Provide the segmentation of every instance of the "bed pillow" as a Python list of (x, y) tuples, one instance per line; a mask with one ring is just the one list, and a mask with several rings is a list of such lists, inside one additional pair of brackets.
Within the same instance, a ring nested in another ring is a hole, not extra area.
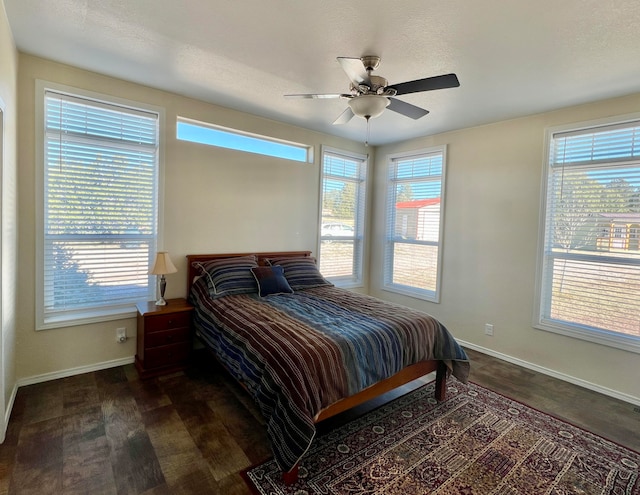
[(315, 258), (311, 257), (283, 257), (281, 258), (272, 258), (268, 259), (268, 263), (273, 266), (278, 265), (283, 267), (284, 271), (284, 275), (292, 289), (297, 290), (328, 285), (333, 285), (322, 276), (317, 267)]
[(221, 297), (226, 295), (256, 293), (258, 292), (258, 287), (255, 279), (250, 269), (258, 266), (255, 255), (220, 259), (203, 262), (194, 262), (193, 265), (200, 270), (202, 276), (206, 277), (209, 291), (211, 297)]
[(257, 283), (260, 297), (265, 297), (274, 294), (280, 294), (293, 293), (293, 291), (284, 275), (284, 270), (281, 266), (278, 265), (274, 266), (261, 266), (252, 268), (251, 271)]

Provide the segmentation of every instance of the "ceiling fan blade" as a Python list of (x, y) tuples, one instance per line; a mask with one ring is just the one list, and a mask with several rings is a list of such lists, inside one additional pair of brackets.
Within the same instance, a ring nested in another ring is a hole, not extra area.
[(361, 59), (359, 58), (341, 57), (337, 57), (338, 62), (340, 63), (343, 69), (351, 81), (356, 87), (363, 84), (371, 88), (371, 84), (369, 75)]
[(293, 98), (314, 99), (326, 99), (337, 98), (350, 97), (350, 95), (342, 94), (288, 94), (283, 96), (287, 98)]
[(452, 74), (441, 75), (408, 82), (401, 83), (389, 86), (397, 91), (396, 95), (401, 95), (418, 92), (442, 89), (451, 88), (460, 86), (460, 84), (456, 74), (450, 73)]
[(406, 116), (416, 120), (428, 114), (429, 111), (398, 99), (393, 98), (389, 98), (390, 102), (388, 109)]
[(354, 114), (350, 107), (347, 107), (344, 112), (342, 112), (340, 116), (333, 122), (333, 125), (338, 125), (345, 124), (351, 120), (354, 116)]

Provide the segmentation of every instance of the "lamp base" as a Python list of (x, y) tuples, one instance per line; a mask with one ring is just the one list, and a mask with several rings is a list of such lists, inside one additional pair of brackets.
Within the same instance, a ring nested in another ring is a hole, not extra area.
[(160, 291), (160, 297), (155, 303), (156, 306), (164, 306), (168, 304), (164, 298), (164, 297), (166, 286), (166, 280), (164, 274), (162, 274), (159, 281)]

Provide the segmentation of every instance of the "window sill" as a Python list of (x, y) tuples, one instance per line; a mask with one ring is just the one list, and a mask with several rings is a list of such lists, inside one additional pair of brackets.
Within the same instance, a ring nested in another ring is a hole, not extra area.
[(631, 352), (640, 353), (640, 337), (636, 337), (619, 333), (582, 327), (576, 325), (564, 324), (551, 320), (544, 320), (539, 323), (534, 324), (534, 328), (545, 331), (547, 331), (590, 342)]
[(424, 290), (408, 288), (407, 286), (391, 285), (384, 285), (381, 289), (390, 292), (395, 293), (414, 298), (434, 303), (439, 304), (439, 294), (436, 292)]
[(137, 314), (135, 305), (132, 306), (98, 310), (89, 310), (72, 314), (66, 314), (47, 317), (44, 322), (39, 322), (36, 328), (37, 331), (93, 324), (104, 322), (124, 319), (135, 318)]
[(345, 279), (338, 279), (340, 278), (335, 279), (327, 278), (327, 280), (339, 288), (349, 289), (360, 288), (365, 287), (361, 280)]

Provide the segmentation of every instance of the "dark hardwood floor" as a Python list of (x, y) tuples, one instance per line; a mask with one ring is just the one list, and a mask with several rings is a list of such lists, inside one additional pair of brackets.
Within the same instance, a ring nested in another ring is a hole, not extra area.
[[(198, 352), (189, 370), (145, 381), (139, 380), (133, 365), (114, 368), (19, 388), (4, 444), (0, 445), (0, 494), (183, 494), (250, 494), (239, 473), (244, 469), (269, 457), (270, 453), (263, 422), (256, 408), (243, 390), (203, 352)], [(640, 413), (634, 411), (634, 406), (469, 350), (472, 361), (472, 381), (587, 429), (635, 450), (640, 450)], [(380, 404), (383, 398), (324, 422), (319, 428), (321, 433)], [(399, 392), (388, 395), (386, 401), (423, 383), (418, 381)]]

